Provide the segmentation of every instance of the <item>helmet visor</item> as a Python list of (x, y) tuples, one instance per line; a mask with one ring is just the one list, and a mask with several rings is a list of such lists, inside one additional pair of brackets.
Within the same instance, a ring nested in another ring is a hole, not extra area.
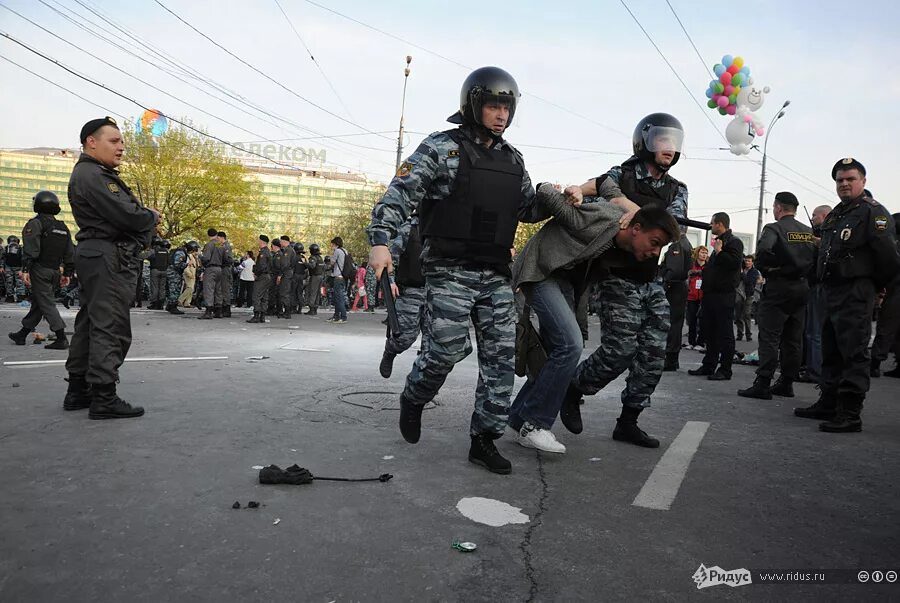
[(654, 153), (665, 151), (680, 153), (682, 149), (684, 134), (682, 130), (677, 128), (656, 126), (652, 126), (644, 132), (644, 138), (645, 148), (649, 151)]

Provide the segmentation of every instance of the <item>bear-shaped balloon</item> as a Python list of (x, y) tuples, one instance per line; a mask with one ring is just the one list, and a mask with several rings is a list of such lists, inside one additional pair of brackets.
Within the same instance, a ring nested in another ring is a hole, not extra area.
[(751, 77), (738, 93), (736, 101), (737, 110), (734, 118), (726, 128), (726, 138), (730, 145), (731, 152), (737, 155), (744, 155), (749, 153), (754, 137), (765, 135), (764, 125), (754, 113), (764, 105), (765, 97), (771, 90), (768, 86), (761, 88), (755, 86)]

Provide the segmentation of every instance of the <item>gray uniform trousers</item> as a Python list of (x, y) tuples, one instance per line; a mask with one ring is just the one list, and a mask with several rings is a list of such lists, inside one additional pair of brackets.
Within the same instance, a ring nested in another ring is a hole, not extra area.
[(58, 287), (60, 278), (59, 269), (50, 269), (34, 262), (30, 269), (31, 289), (32, 297), (30, 310), (22, 320), (22, 327), (31, 330), (38, 326), (42, 318), (46, 319), (52, 332), (58, 331), (65, 328), (65, 323), (61, 318), (55, 303), (54, 290)]
[(131, 330), (129, 308), (136, 287), (140, 262), (138, 245), (127, 246), (97, 239), (89, 239), (80, 242), (76, 249), (75, 267), (81, 289), (80, 294), (80, 308), (76, 318), (66, 368), (69, 374), (85, 375), (86, 381), (92, 384), (112, 384), (118, 380), (118, 371), (131, 345)]
[(395, 302), (396, 309), (401, 331), (399, 335), (392, 335), (388, 337), (385, 346), (385, 351), (395, 355), (399, 355), (411, 347), (420, 333), (424, 312), (426, 296), (426, 289), (422, 287), (404, 287)]
[(283, 312), (290, 313), (292, 308), (293, 271), (288, 271), (286, 270), (282, 272), (280, 284), (278, 285), (279, 299)]
[(150, 269), (150, 302), (162, 302), (166, 300), (167, 288), (167, 274), (166, 270)]
[(475, 395), (475, 406), (470, 425), (470, 435), (488, 434), (500, 437), (506, 428), (512, 388), (514, 383), (515, 341), (515, 306), (509, 277), (489, 267), (478, 270), (455, 266), (436, 266), (426, 269), (426, 296), (423, 325), (423, 343), (407, 379), (403, 396), (414, 404), (424, 405), (434, 398), (454, 366), (472, 352), (469, 327), (472, 322), (478, 346), (479, 375)]
[(215, 293), (216, 305), (231, 305), (233, 294), (233, 273), (231, 265), (220, 268), (220, 276), (217, 283)]
[(897, 340), (900, 333), (900, 275), (892, 283), (887, 286), (887, 292), (880, 309), (876, 329), (876, 334), (872, 345), (871, 356), (874, 360), (884, 361)]
[(255, 312), (265, 313), (268, 309), (269, 293), (271, 278), (270, 274), (256, 274), (253, 289), (253, 308)]
[(203, 295), (205, 304), (209, 308), (223, 305), (223, 292), (221, 288), (222, 274), (222, 267), (218, 266), (207, 266), (204, 271), (203, 278)]
[(320, 294), (321, 284), (323, 277), (319, 275), (310, 276), (306, 289), (306, 302), (311, 310), (316, 310), (320, 303)]

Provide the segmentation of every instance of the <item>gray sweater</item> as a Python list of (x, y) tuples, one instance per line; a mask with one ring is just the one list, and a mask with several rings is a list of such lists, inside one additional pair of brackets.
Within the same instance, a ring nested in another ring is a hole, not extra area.
[(622, 208), (606, 202), (587, 203), (575, 208), (568, 204), (563, 194), (557, 191), (550, 184), (541, 184), (537, 198), (553, 216), (529, 241), (515, 259), (512, 270), (513, 289), (527, 283), (539, 282), (548, 278), (554, 271), (596, 258), (610, 248), (619, 229), (618, 221), (624, 212)]

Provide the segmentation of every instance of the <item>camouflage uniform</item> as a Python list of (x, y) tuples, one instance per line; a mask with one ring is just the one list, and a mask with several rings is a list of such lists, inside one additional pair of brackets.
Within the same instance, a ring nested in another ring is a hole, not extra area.
[[(489, 434), (499, 437), (505, 429), (514, 379), (515, 312), (507, 259), (505, 265), (474, 263), (470, 257), (450, 257), (436, 252), (437, 244), (426, 235), (422, 256), (426, 282), (423, 342), (402, 395), (409, 403), (423, 405), (432, 400), (454, 366), (472, 351), (469, 333), (469, 320), (474, 324), (478, 346), (479, 376), (470, 428), (471, 435)], [(382, 199), (376, 204), (368, 231), (370, 245), (388, 245), (411, 214), (424, 199), (439, 201), (451, 198), (463, 150), (448, 131), (429, 135), (401, 166)], [(493, 158), (509, 158), (513, 164), (522, 166), (521, 197), (517, 211), (519, 221), (536, 222), (549, 216), (536, 208), (535, 191), (518, 151), (501, 138), (490, 150), (482, 146), (481, 151)], [(471, 131), (464, 126), (453, 133), (471, 143), (480, 144)]]
[[(401, 293), (395, 302), (396, 309), (401, 331), (398, 336), (390, 332), (385, 345), (385, 351), (395, 355), (401, 354), (412, 346), (421, 331), (424, 314), (424, 308), (426, 293), (425, 287), (407, 286), (401, 286)], [(414, 225), (412, 220), (408, 220), (401, 228), (391, 247), (392, 256), (396, 267), (405, 249), (411, 229)], [(374, 271), (369, 268), (366, 272), (366, 290), (369, 286), (369, 273), (372, 272), (372, 280), (374, 285)], [(367, 293), (370, 297), (369, 302), (374, 306), (375, 296), (371, 293)]]
[(27, 293), (24, 283), (17, 273), (22, 270), (24, 249), (20, 243), (7, 244), (4, 255), (4, 271), (5, 291), (7, 298), (12, 298), (12, 301), (19, 301), (26, 297)]
[(182, 294), (183, 282), (183, 273), (187, 265), (187, 252), (182, 248), (178, 248), (174, 252), (167, 270), (167, 291), (166, 300), (168, 305), (177, 305), (179, 298)]
[[(599, 286), (601, 342), (596, 351), (579, 365), (573, 383), (575, 388), (586, 394), (594, 394), (627, 369), (629, 373), (621, 397), (624, 406), (640, 409), (650, 405), (650, 398), (661, 377), (670, 322), (670, 309), (661, 279), (657, 276), (649, 283), (613, 274), (602, 281)], [(598, 197), (584, 200), (589, 202), (626, 196), (620, 187), (623, 182), (623, 166), (615, 166), (597, 180)], [(676, 191), (666, 208), (673, 216), (686, 218), (688, 195), (687, 186), (675, 180)], [(666, 186), (666, 178), (654, 179), (643, 161), (633, 163), (635, 180), (654, 189), (661, 189)]]

